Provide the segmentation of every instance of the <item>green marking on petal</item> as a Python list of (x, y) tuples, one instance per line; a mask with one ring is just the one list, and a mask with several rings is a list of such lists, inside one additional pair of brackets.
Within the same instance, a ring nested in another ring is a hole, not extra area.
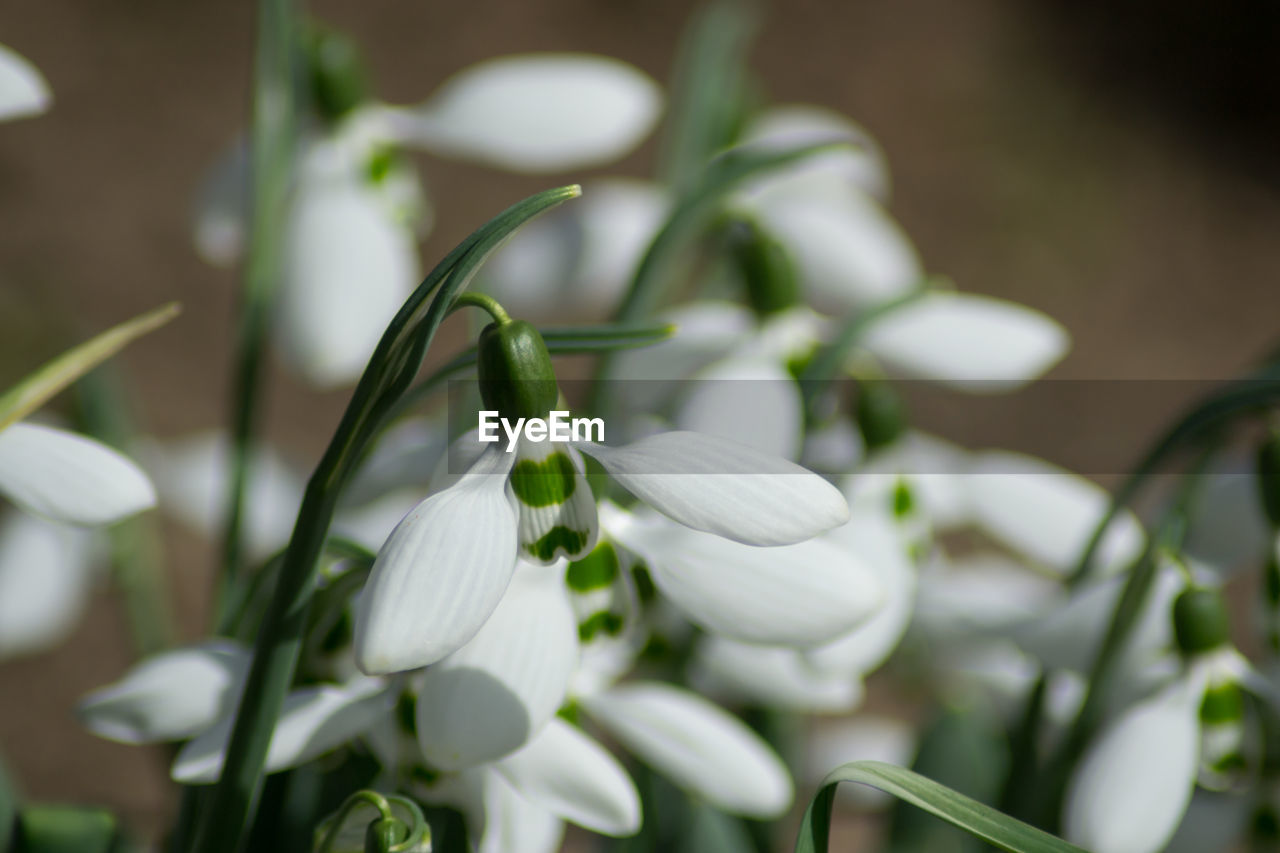
[(582, 559), (571, 563), (567, 572), (566, 581), (572, 590), (582, 593), (609, 587), (617, 578), (619, 571), (619, 561), (616, 551), (609, 542), (601, 542), (592, 552)]
[(575, 488), (575, 470), (572, 462), (566, 454), (557, 451), (541, 462), (530, 459), (523, 459), (516, 463), (510, 476), (511, 488), (519, 500), (527, 506), (540, 507), (563, 504), (573, 493)]
[(895, 486), (892, 498), (893, 502), (893, 514), (900, 519), (912, 514), (914, 510), (914, 497), (910, 488), (904, 480), (898, 480)]
[(557, 525), (535, 542), (526, 546), (529, 553), (544, 562), (551, 562), (558, 552), (563, 556), (570, 557), (580, 552), (585, 547), (589, 537), (589, 532), (573, 530), (563, 525)]
[(395, 711), (396, 720), (401, 731), (408, 736), (414, 736), (416, 729), (416, 698), (413, 694), (406, 692), (401, 694), (397, 701)]
[(633, 566), (632, 575), (636, 586), (637, 596), (642, 604), (648, 604), (657, 598), (657, 591), (647, 566), (641, 563)]
[(1243, 718), (1243, 699), (1239, 685), (1234, 682), (1228, 682), (1209, 687), (1205, 694), (1200, 710), (1200, 720), (1206, 724), (1212, 724), (1236, 722)]
[(623, 619), (619, 614), (607, 611), (596, 612), (579, 624), (578, 632), (580, 640), (584, 642), (590, 641), (598, 634), (602, 632), (610, 636), (616, 636), (621, 633), (624, 624)]

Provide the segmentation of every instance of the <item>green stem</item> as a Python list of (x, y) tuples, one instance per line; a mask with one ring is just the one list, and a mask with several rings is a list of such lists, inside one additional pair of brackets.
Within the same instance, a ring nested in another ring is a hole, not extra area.
[(244, 505), (254, 442), (259, 423), (264, 361), (272, 303), (281, 265), (281, 233), (286, 211), (296, 130), (296, 101), (294, 61), (297, 38), (295, 17), (291, 0), (260, 0), (258, 12), (251, 133), (251, 227), (236, 332), (235, 362), (233, 376), (229, 485), (227, 493), (215, 623), (221, 628), (230, 618), (235, 586), (239, 583), (244, 561), (243, 532)]
[(476, 307), (486, 311), (499, 326), (503, 326), (511, 322), (511, 318), (497, 300), (486, 294), (473, 291), (469, 291), (458, 295), (448, 312), (451, 313), (464, 307)]

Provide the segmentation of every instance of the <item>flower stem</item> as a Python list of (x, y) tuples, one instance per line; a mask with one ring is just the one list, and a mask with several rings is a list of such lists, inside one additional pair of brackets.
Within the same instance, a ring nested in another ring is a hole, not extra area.
[(226, 624), (243, 567), (243, 525), (245, 497), (252, 450), (260, 418), (259, 403), (262, 394), (263, 364), (272, 301), (280, 270), (281, 227), (284, 222), (296, 129), (296, 90), (295, 84), (296, 22), (291, 0), (263, 0), (259, 3), (251, 134), (251, 227), (236, 332), (236, 347), (233, 377), (229, 483), (226, 497), (216, 617), (217, 626)]
[(487, 312), (498, 326), (503, 326), (512, 322), (509, 315), (496, 299), (486, 294), (474, 291), (468, 291), (458, 295), (449, 310), (449, 314), (463, 307), (477, 307)]

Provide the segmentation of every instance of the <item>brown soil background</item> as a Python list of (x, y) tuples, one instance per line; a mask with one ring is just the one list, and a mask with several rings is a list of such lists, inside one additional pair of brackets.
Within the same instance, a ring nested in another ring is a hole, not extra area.
[[(1230, 28), (1218, 53), (1190, 52), (1199, 24), (1189, 13), (1171, 30), (1151, 32), (1139, 2), (1115, 3), (1119, 35), (1103, 11), (1090, 20), (1067, 4), (1005, 0), (878, 0), (848, 3), (775, 2), (753, 57), (775, 100), (822, 103), (853, 116), (876, 136), (890, 157), (895, 184), (892, 206), (931, 270), (951, 276), (962, 289), (1008, 297), (1044, 310), (1069, 327), (1075, 350), (1051, 375), (1057, 379), (1210, 380), (1232, 377), (1276, 338), (1275, 251), (1280, 205), (1265, 122), (1276, 114), (1269, 87)], [(75, 340), (170, 299), (183, 302), (184, 314), (175, 324), (134, 346), (120, 359), (146, 430), (165, 437), (224, 422), (235, 279), (200, 263), (189, 246), (189, 211), (198, 177), (245, 120), (253, 11), (247, 2), (12, 0), (0, 7), (0, 36), (44, 72), (56, 97), (50, 114), (0, 126), (0, 386)], [(366, 49), (379, 95), (393, 102), (417, 101), (452, 71), (491, 55), (535, 50), (580, 50), (616, 55), (665, 81), (689, 4), (668, 0), (476, 0), (461, 4), (368, 1), (314, 3), (316, 15), (348, 29)], [(154, 827), (170, 803), (162, 753), (99, 742), (77, 728), (69, 709), (82, 692), (117, 677), (129, 663), (128, 640), (113, 600), (104, 592), (72, 640), (51, 654), (0, 664), (0, 751), (31, 798), (107, 803), (141, 827)], [(967, 443), (1013, 444), (1088, 470), (1092, 458), (1129, 459), (1194, 387), (1173, 383), (1161, 405), (1084, 407), (1067, 418), (1040, 405), (1003, 405), (997, 418), (974, 414), (934, 426)], [(538, 189), (591, 175), (516, 177), (442, 160), (420, 162), (440, 218), (423, 256), (433, 260), (496, 210)], [(305, 462), (321, 449), (346, 397), (310, 393), (274, 372), (267, 432)], [(186, 639), (201, 634), (211, 557), (176, 531), (169, 539), (170, 582)], [(1241, 18), (1238, 31), (1275, 35), (1271, 21), (1250, 22), (1263, 4), (1236, 2), (1217, 13)], [(652, 142), (610, 172), (644, 175), (654, 153)]]

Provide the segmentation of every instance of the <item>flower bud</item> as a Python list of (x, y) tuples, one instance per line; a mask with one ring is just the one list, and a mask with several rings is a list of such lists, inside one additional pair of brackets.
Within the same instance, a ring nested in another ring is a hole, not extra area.
[(1226, 645), (1229, 639), (1229, 617), (1224, 599), (1219, 590), (1197, 587), (1191, 587), (1179, 594), (1174, 603), (1173, 612), (1174, 634), (1179, 649), (1187, 656), (1205, 653)]
[(758, 316), (763, 317), (794, 307), (800, 302), (799, 286), (794, 264), (785, 247), (753, 221), (743, 220), (732, 223), (729, 230), (729, 246), (733, 260), (745, 284), (748, 300)]
[(556, 405), (559, 393), (548, 350), (538, 330), (526, 321), (509, 320), (489, 324), (480, 334), (478, 344), (478, 377), (481, 394), (486, 409), (498, 411), (500, 416), (513, 422), (521, 418), (545, 418)]
[(1257, 473), (1262, 507), (1272, 529), (1280, 529), (1280, 431), (1272, 430), (1260, 446), (1257, 455)]
[(892, 444), (904, 431), (906, 424), (905, 410), (900, 398), (887, 382), (880, 380), (860, 382), (855, 407), (855, 418), (868, 450), (875, 450)]
[(337, 121), (366, 100), (367, 85), (363, 62), (355, 43), (344, 35), (322, 28), (315, 28), (308, 40), (307, 58), (312, 94), (317, 111), (328, 121)]

